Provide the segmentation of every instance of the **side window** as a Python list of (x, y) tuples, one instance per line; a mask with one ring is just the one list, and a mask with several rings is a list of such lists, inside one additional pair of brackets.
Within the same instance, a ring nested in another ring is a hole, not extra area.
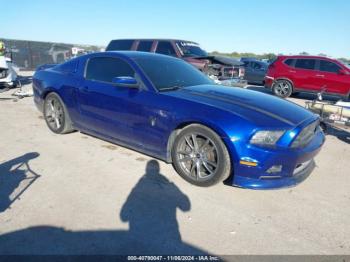
[(137, 51), (139, 51), (150, 52), (153, 42), (154, 41), (140, 41), (138, 46)]
[(293, 60), (295, 59), (288, 59), (284, 61), (285, 64), (289, 66), (293, 66), (292, 65), (294, 61)]
[(166, 41), (159, 41), (158, 44), (156, 51), (156, 53), (167, 55), (174, 56), (176, 56), (176, 53), (173, 47), (170, 42)]
[(125, 76), (134, 77), (134, 71), (128, 63), (122, 60), (117, 58), (105, 57), (97, 57), (89, 59), (86, 70), (86, 76), (85, 74), (86, 79), (91, 80), (107, 82), (112, 82), (112, 79), (115, 77)]
[(296, 68), (305, 69), (314, 70), (315, 68), (315, 61), (317, 60), (313, 59), (297, 59), (296, 64), (295, 62), (295, 66)]
[(253, 62), (252, 63), (252, 67), (253, 69), (258, 70), (262, 68), (262, 67), (259, 63)]
[(324, 60), (320, 60), (320, 71), (335, 73), (339, 73), (337, 72), (342, 68), (336, 64), (332, 62)]
[(111, 51), (126, 50), (130, 50), (133, 44), (134, 40), (114, 40), (110, 42), (110, 43), (106, 49), (106, 51)]
[(248, 61), (244, 61), (244, 65), (245, 67), (249, 67), (250, 66), (250, 62)]

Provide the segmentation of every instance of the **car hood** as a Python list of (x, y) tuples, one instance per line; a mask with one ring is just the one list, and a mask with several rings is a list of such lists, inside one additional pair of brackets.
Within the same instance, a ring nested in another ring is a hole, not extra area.
[[(259, 116), (257, 115), (263, 115), (265, 119), (267, 118), (271, 118), (290, 126), (296, 126), (315, 116), (312, 113), (300, 106), (286, 100), (267, 94), (255, 91), (239, 88), (222, 86), (220, 85), (202, 85), (198, 86), (186, 87), (169, 93), (169, 95), (196, 102), (205, 104), (238, 114), (247, 119), (254, 121), (263, 121), (263, 119), (251, 119)], [(255, 112), (254, 116), (250, 113)]]

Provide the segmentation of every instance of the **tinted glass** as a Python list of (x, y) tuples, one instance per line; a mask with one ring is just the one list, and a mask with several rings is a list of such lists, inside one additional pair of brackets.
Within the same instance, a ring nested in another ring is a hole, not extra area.
[(86, 73), (86, 79), (107, 82), (112, 82), (112, 79), (115, 77), (125, 76), (134, 77), (134, 71), (129, 64), (122, 60), (117, 58), (105, 57), (97, 57), (95, 58), (91, 58), (88, 63)]
[(177, 42), (176, 43), (176, 44), (179, 48), (181, 51), (183, 56), (186, 57), (203, 57), (208, 56), (207, 52), (200, 48), (200, 46), (196, 43), (192, 42), (181, 41)]
[(251, 67), (254, 69), (258, 70), (262, 68), (262, 65), (258, 63), (254, 62), (251, 62)]
[(293, 62), (293, 59), (288, 59), (284, 61), (285, 64), (289, 66), (291, 66)]
[(136, 61), (140, 66), (149, 78), (153, 84), (158, 90), (163, 91), (170, 88), (177, 87), (181, 88), (182, 87), (201, 85), (208, 84), (213, 84), (213, 81), (207, 77), (197, 69), (188, 63), (178, 59), (165, 57), (153, 56), (155, 57), (151, 57), (137, 58)]
[(311, 59), (297, 59), (295, 66), (296, 68), (305, 69), (314, 69), (315, 67), (315, 61), (317, 60)]
[(171, 43), (166, 41), (161, 41), (159, 42), (158, 43), (158, 47), (157, 45), (156, 53), (164, 54), (165, 55), (176, 56), (176, 53)]
[(106, 51), (111, 51), (126, 50), (130, 50), (134, 41), (135, 40), (114, 40), (110, 42), (110, 43), (106, 49)]
[(341, 69), (338, 65), (332, 62), (324, 60), (320, 60), (320, 71), (336, 73)]
[(151, 49), (153, 42), (154, 41), (140, 41), (137, 49), (139, 51), (149, 52)]

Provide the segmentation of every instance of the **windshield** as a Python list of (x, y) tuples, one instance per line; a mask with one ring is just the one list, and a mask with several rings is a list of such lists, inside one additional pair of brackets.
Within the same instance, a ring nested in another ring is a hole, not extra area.
[(203, 57), (208, 56), (207, 52), (202, 49), (201, 49), (199, 45), (193, 42), (192, 42), (178, 41), (180, 42), (176, 42), (176, 44), (179, 48), (181, 52), (184, 57)]
[(159, 91), (163, 91), (176, 89), (191, 86), (210, 84), (214, 84), (214, 82), (206, 76), (193, 66), (181, 60), (165, 56), (146, 56), (148, 57), (136, 58), (135, 60), (140, 66), (153, 84)]

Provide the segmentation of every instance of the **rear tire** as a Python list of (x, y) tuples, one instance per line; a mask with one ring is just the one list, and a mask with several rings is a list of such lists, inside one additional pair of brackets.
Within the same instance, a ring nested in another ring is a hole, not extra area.
[(197, 186), (206, 187), (212, 186), (227, 179), (231, 173), (231, 163), (229, 154), (226, 147), (220, 137), (212, 130), (204, 126), (197, 124), (193, 124), (182, 129), (175, 139), (172, 149), (172, 159), (174, 167), (178, 174), (188, 182)]
[(57, 134), (63, 134), (68, 133), (74, 131), (71, 121), (66, 108), (61, 98), (55, 93), (49, 93), (46, 97), (44, 103), (44, 117), (46, 122), (48, 126), (51, 131)]
[(272, 89), (273, 93), (277, 96), (282, 98), (286, 98), (290, 96), (293, 92), (293, 87), (292, 83), (287, 80), (278, 80), (273, 84)]

